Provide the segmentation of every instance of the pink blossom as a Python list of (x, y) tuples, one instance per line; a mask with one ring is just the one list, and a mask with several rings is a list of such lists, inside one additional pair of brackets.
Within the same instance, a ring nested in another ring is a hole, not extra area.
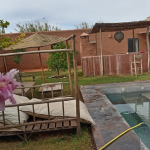
[(21, 83), (16, 81), (17, 80), (13, 77), (20, 71), (15, 70), (17, 69), (14, 69), (10, 70), (10, 71), (5, 74), (7, 75), (3, 75), (3, 73), (0, 73), (0, 82), (5, 82), (7, 86), (5, 87), (0, 87), (0, 111), (4, 111), (5, 109), (5, 102), (8, 98), (10, 100), (12, 104), (15, 104), (16, 102), (13, 96), (13, 91), (17, 86), (21, 85)]

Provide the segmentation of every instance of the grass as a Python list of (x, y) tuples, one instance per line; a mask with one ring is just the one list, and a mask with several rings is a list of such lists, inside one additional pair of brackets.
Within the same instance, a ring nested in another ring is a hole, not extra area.
[[(84, 124), (82, 124), (81, 129), (81, 136), (77, 138), (75, 130), (70, 130), (68, 133), (68, 130), (64, 131), (47, 132), (38, 134), (34, 134), (32, 135), (30, 140), (27, 142), (20, 140), (17, 136), (13, 137), (0, 137), (0, 150), (48, 150), (46, 149), (53, 150), (90, 150), (94, 149), (93, 147), (91, 135), (89, 126)], [(141, 76), (136, 76), (138, 77), (128, 75), (122, 76), (106, 76), (100, 77), (102, 76), (90, 77), (84, 77), (80, 67), (78, 70), (78, 84), (81, 85), (103, 84), (108, 83), (129, 82), (150, 80), (150, 75), (147, 73)], [(55, 72), (45, 71), (45, 73), (46, 83), (63, 82), (69, 82), (68, 78), (63, 79), (59, 79), (49, 78), (49, 77), (57, 74)], [(39, 85), (43, 83), (42, 74), (41, 72), (32, 72), (34, 73), (30, 73), (35, 75), (36, 85)], [(64, 87), (64, 95), (70, 95), (70, 89), (69, 84), (65, 84)], [(40, 98), (40, 96), (38, 92), (38, 89), (36, 89), (34, 97)], [(24, 78), (23, 81), (30, 81), (33, 79), (30, 77), (28, 78)], [(60, 72), (61, 75), (68, 75), (67, 71), (63, 72)], [(72, 77), (73, 75), (73, 70), (72, 72)], [(29, 74), (29, 73), (23, 73), (25, 74)], [(31, 95), (28, 96), (31, 97)]]
[(91, 149), (95, 150), (92, 147), (91, 141), (91, 137), (89, 133), (89, 126), (85, 125), (82, 125), (81, 135), (79, 138), (76, 134), (75, 130), (71, 130), (69, 133), (68, 130), (64, 131), (57, 131), (34, 134), (32, 135), (30, 140), (28, 142), (20, 140), (20, 139), (15, 136), (16, 137), (1, 137), (0, 140), (0, 150), (93, 150)]
[[(78, 84), (81, 85), (87, 85), (100, 84), (113, 83), (126, 82), (130, 82), (141, 81), (150, 80), (150, 75), (147, 73), (143, 74), (142, 76), (138, 76), (124, 75), (120, 76), (115, 75), (109, 76), (104, 76), (88, 77), (84, 77), (84, 76), (80, 67), (78, 70)], [(63, 82), (69, 82), (69, 79), (67, 78), (63, 79), (59, 79), (49, 78), (49, 77), (57, 74), (55, 72), (45, 71), (45, 75), (46, 83)], [(30, 74), (34, 74), (36, 77), (36, 84), (39, 85), (43, 83), (42, 74), (41, 72), (35, 72)], [(70, 95), (70, 89), (69, 84), (64, 84), (64, 95)], [(66, 71), (64, 72), (60, 72), (61, 75), (68, 75), (68, 72)], [(35, 97), (39, 97), (38, 89), (36, 89), (35, 96)], [(31, 79), (31, 77), (29, 78), (24, 79), (24, 81), (30, 81)], [(73, 76), (73, 70), (72, 72), (72, 78)], [(24, 74), (28, 74), (30, 73), (26, 73)], [(74, 84), (74, 79), (73, 82)]]

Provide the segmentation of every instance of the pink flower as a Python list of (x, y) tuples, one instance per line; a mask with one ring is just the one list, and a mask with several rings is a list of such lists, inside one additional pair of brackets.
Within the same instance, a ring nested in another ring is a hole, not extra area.
[(0, 82), (4, 82), (6, 83), (6, 87), (0, 87), (0, 111), (4, 111), (5, 109), (5, 102), (8, 98), (12, 103), (13, 104), (17, 103), (16, 102), (13, 96), (13, 91), (17, 86), (21, 85), (21, 83), (16, 81), (17, 80), (13, 77), (20, 71), (15, 70), (17, 69), (14, 69), (10, 70), (10, 71), (5, 74), (7, 75), (3, 75), (3, 73), (1, 74), (0, 72)]

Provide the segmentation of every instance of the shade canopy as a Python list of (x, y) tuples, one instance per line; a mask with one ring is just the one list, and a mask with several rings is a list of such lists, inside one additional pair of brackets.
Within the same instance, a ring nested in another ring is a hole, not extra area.
[(113, 23), (96, 23), (92, 29), (90, 33), (95, 33), (100, 32), (100, 27), (101, 29), (101, 31), (104, 32), (108, 32), (113, 31), (111, 32), (116, 31), (122, 31), (134, 29), (139, 28), (146, 28), (144, 27), (150, 26), (150, 21), (136, 21), (134, 22), (129, 22)]
[(37, 47), (41, 47), (49, 45), (58, 43), (64, 41), (66, 41), (68, 38), (53, 36), (48, 35), (44, 34), (36, 33), (22, 40), (21, 42), (16, 45), (12, 45), (7, 48), (3, 48), (5, 49), (3, 50), (22, 49)]

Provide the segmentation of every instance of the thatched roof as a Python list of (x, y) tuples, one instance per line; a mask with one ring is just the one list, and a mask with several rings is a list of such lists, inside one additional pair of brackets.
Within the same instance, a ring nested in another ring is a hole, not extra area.
[(101, 29), (101, 31), (104, 32), (117, 31), (121, 31), (134, 29), (139, 28), (144, 28), (148, 26), (150, 26), (150, 21), (139, 21), (135, 22), (130, 22), (114, 23), (96, 23), (92, 29), (90, 33), (96, 33), (100, 31), (100, 27)]
[(64, 41), (66, 41), (68, 38), (53, 36), (43, 34), (37, 33), (34, 34), (22, 40), (22, 42), (21, 42), (16, 45), (12, 45), (7, 48), (3, 49), (5, 50), (18, 49), (23, 49), (37, 47), (41, 47), (49, 45), (58, 43)]

